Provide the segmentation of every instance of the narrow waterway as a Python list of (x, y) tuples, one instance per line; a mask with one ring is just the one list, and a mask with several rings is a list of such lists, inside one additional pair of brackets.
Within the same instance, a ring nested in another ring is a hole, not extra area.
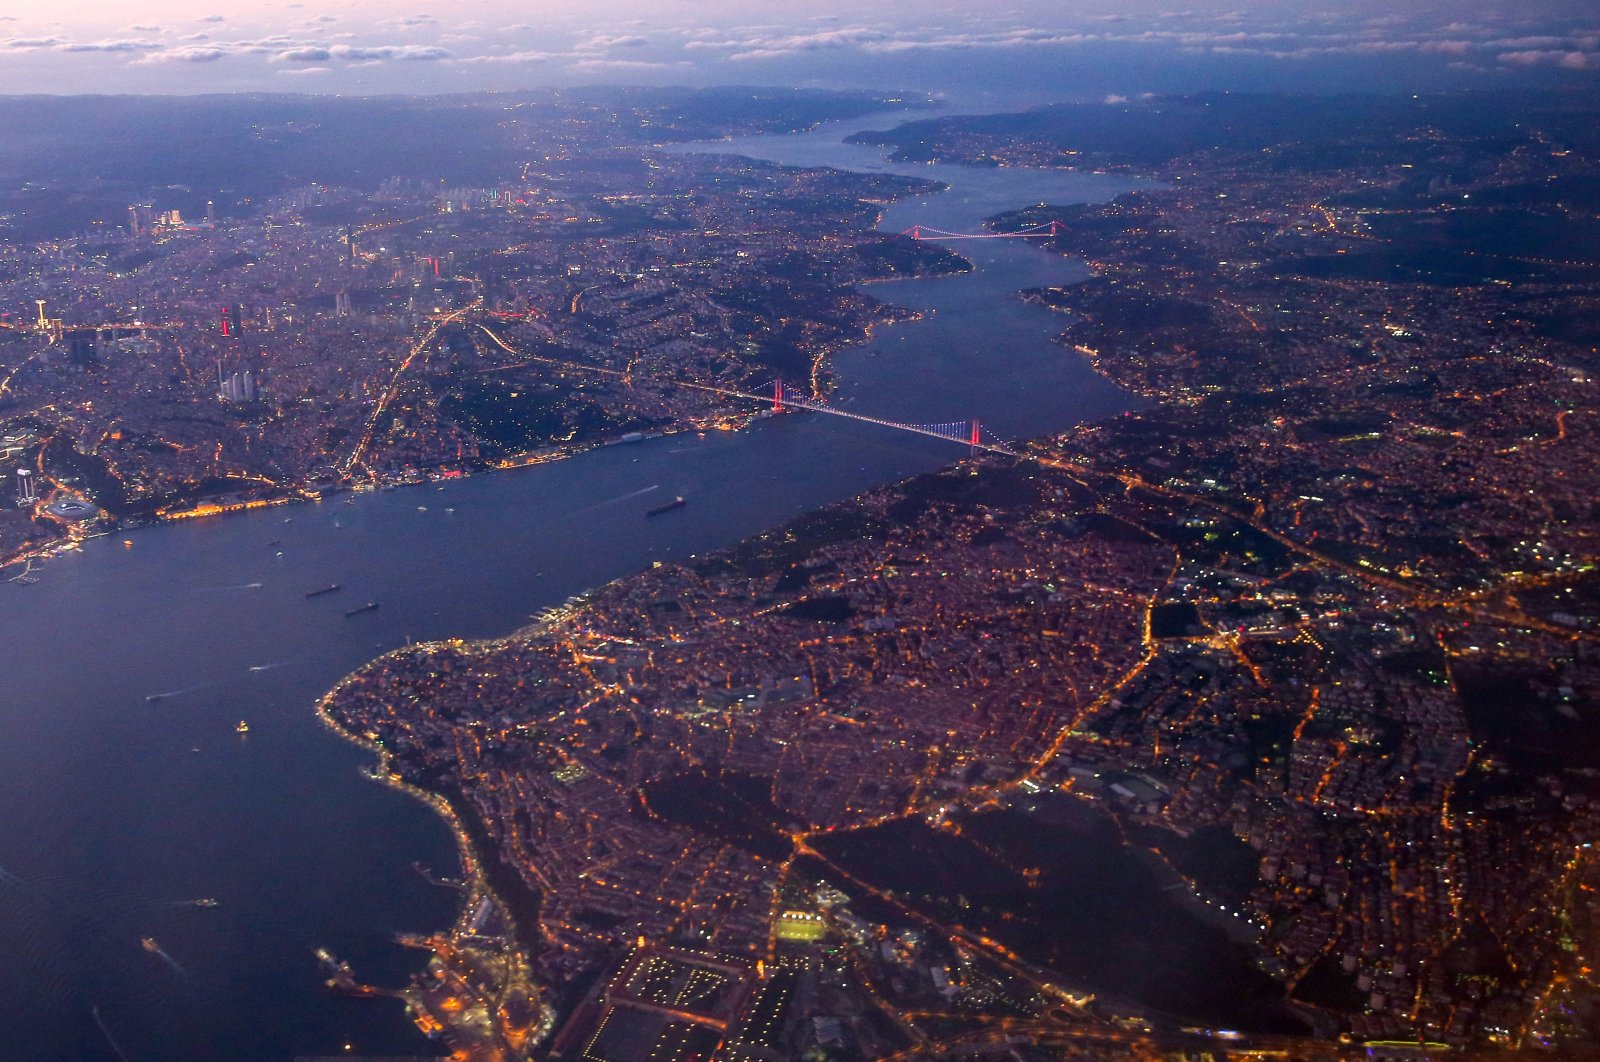
[[(395, 1004), (335, 998), (324, 990), (312, 949), (327, 946), (366, 979), (398, 984), (420, 960), (392, 943), (393, 933), (447, 925), (457, 898), (412, 870), (413, 860), (454, 874), (452, 839), (428, 809), (359, 775), (368, 758), (321, 727), (310, 710), (317, 697), (349, 670), (408, 639), (502, 634), (547, 605), (650, 564), (718, 548), (812, 508), (962, 456), (958, 446), (811, 414), (763, 421), (746, 432), (672, 436), (515, 472), (107, 536), (42, 567), (36, 585), (0, 584), (0, 936), (8, 945), (0, 971), (0, 1055), (37, 1060), (115, 1058), (92, 1008), (130, 1059), (284, 1060), (299, 1054), (426, 1052)], [(892, 327), (838, 360), (839, 400), (860, 411), (923, 422), (978, 418), (1001, 435), (1024, 436), (1117, 412), (1127, 400), (1050, 339), (1062, 321), (1013, 297), (1018, 288), (1075, 280), (1079, 268), (1015, 240), (957, 244), (979, 267), (963, 276), (874, 286), (876, 296), (927, 311), (925, 319)], [(878, 151), (839, 143), (858, 124), (713, 147), (788, 163), (913, 173), (946, 181), (950, 190), (891, 206), (883, 228), (896, 232), (915, 223), (975, 232), (986, 215), (1032, 202), (1101, 200), (1128, 183), (1094, 175), (886, 165)], [(690, 504), (653, 520), (644, 510), (677, 493)], [(342, 590), (308, 600), (305, 592), (337, 582)], [(345, 612), (370, 600), (380, 608), (347, 618)], [(151, 937), (170, 961), (140, 945)], [(214, 909), (184, 902), (214, 897)]]

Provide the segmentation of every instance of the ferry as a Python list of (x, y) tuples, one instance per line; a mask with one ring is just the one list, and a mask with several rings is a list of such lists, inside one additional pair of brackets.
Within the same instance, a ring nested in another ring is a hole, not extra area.
[(649, 517), (658, 516), (684, 506), (687, 504), (686, 499), (682, 496), (676, 496), (671, 500), (663, 504), (650, 509), (645, 513)]
[(334, 583), (327, 586), (305, 592), (305, 597), (309, 599), (318, 597), (341, 590), (341, 584)]
[(357, 994), (366, 994), (368, 993), (355, 983), (348, 963), (340, 960), (326, 948), (318, 947), (315, 951), (316, 956), (324, 970), (333, 976), (326, 984), (332, 989)]
[(348, 610), (345, 614), (345, 618), (351, 618), (361, 614), (375, 610), (379, 607), (377, 603), (373, 602), (369, 602), (364, 605)]

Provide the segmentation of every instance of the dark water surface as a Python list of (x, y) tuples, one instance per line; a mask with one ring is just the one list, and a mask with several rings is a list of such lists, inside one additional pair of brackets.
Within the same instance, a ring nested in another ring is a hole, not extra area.
[[(960, 816), (961, 835), (936, 829), (919, 820), (900, 820), (870, 830), (824, 838), (818, 847), (845, 869), (937, 918), (1003, 942), (1030, 961), (1071, 977), (1080, 986), (1150, 1016), (1272, 1033), (1306, 1031), (1283, 1004), (1281, 987), (1253, 964), (1254, 948), (1230, 939), (1215, 916), (1203, 918), (1179, 882), (1153, 871), (1147, 854), (1126, 842), (1105, 809), (1075, 797), (1046, 793), (1004, 810)], [(1035, 874), (1030, 881), (1017, 871), (1025, 866)]]
[[(359, 775), (367, 757), (320, 727), (311, 705), (345, 673), (406, 639), (503, 634), (541, 608), (650, 564), (723, 546), (814, 507), (962, 456), (958, 446), (811, 414), (765, 421), (745, 433), (673, 436), (528, 470), (116, 534), (43, 566), (37, 585), (0, 584), (0, 979), (0, 1057), (36, 1060), (115, 1058), (90, 1013), (94, 1007), (130, 1059), (278, 1060), (318, 1053), (422, 1053), (427, 1048), (392, 1003), (335, 998), (324, 991), (312, 949), (326, 945), (366, 979), (396, 984), (420, 964), (391, 935), (448, 924), (456, 897), (411, 870), (414, 859), (454, 874), (453, 841), (428, 809)], [(875, 286), (879, 297), (934, 312), (924, 320), (883, 330), (870, 345), (840, 358), (841, 400), (859, 411), (927, 422), (977, 417), (1007, 436), (1032, 434), (1120, 411), (1127, 400), (1050, 340), (1062, 319), (1013, 299), (1016, 289), (1081, 277), (1080, 268), (1013, 240), (957, 244), (981, 266), (973, 275)], [(975, 231), (984, 215), (1034, 202), (1104, 199), (1128, 182), (1095, 176), (934, 167), (886, 167), (877, 151), (837, 142), (855, 126), (739, 144), (739, 150), (785, 161), (915, 173), (948, 181), (951, 191), (891, 207), (884, 228), (897, 231), (915, 223)], [(690, 504), (653, 520), (644, 511), (676, 493)], [(308, 600), (304, 592), (336, 582), (342, 591)], [(381, 608), (349, 619), (345, 611), (370, 600)], [(140, 946), (150, 936), (172, 962)], [(213, 896), (215, 910), (181, 904)]]

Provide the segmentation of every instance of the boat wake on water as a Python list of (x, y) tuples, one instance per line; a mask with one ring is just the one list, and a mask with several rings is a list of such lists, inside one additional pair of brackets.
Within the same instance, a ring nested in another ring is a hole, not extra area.
[(187, 980), (190, 976), (187, 970), (176, 960), (163, 950), (153, 938), (145, 937), (141, 942), (144, 949), (158, 958), (173, 970), (179, 977)]
[(128, 1056), (113, 1037), (109, 1029), (101, 1016), (98, 1006), (94, 1006), (91, 1010), (93, 1019), (113, 1052), (121, 1062), (131, 1062)]
[(196, 588), (195, 593), (218, 593), (257, 589), (262, 588), (265, 584), (261, 582), (249, 582), (251, 583), (221, 586)]
[(194, 693), (218, 684), (214, 681), (209, 681), (174, 690), (165, 691), (147, 695), (145, 699), (149, 704)]
[(259, 665), (253, 665), (248, 668), (249, 671), (254, 673), (259, 672), (264, 672), (289, 665), (289, 661), (280, 661)]
[(11, 885), (19, 885), (24, 884), (24, 880), (20, 877), (0, 866), (0, 884)]
[(660, 489), (659, 483), (616, 497), (597, 502), (577, 510), (578, 513), (584, 513), (644, 495)]

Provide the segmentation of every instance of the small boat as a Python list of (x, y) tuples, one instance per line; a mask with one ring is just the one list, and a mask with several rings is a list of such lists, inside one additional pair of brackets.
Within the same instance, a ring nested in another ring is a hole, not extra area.
[(369, 602), (364, 605), (348, 610), (345, 614), (345, 618), (351, 618), (364, 613), (375, 610), (379, 607), (377, 603), (373, 602)]
[(148, 937), (141, 938), (141, 945), (145, 950), (154, 954), (161, 954), (161, 950), (159, 945), (154, 938)]
[(335, 592), (341, 589), (341, 585), (337, 583), (333, 583), (328, 586), (306, 592), (305, 597), (309, 599)]
[(247, 734), (250, 728), (245, 720), (240, 720), (235, 729), (238, 734)]
[(192, 906), (199, 908), (210, 909), (218, 907), (220, 903), (215, 899), (210, 897), (197, 899), (192, 902)]
[(163, 700), (167, 695), (163, 693), (155, 693), (146, 696), (147, 703), (157, 703)]
[(681, 496), (676, 496), (672, 500), (648, 510), (646, 514), (649, 517), (658, 516), (681, 507), (687, 504), (686, 499)]

